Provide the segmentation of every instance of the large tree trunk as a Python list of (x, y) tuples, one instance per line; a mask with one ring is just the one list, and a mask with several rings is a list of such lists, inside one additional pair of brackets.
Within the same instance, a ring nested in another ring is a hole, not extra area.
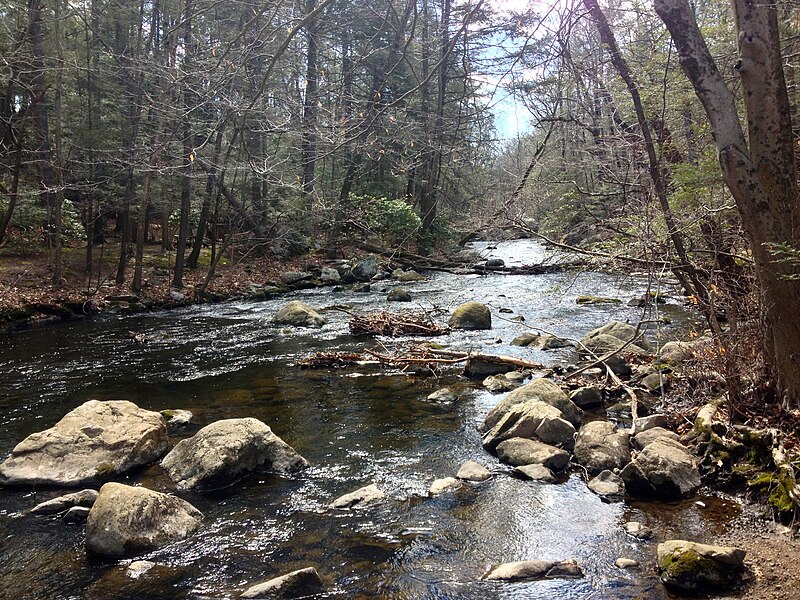
[(753, 255), (765, 306), (765, 352), (780, 394), (787, 405), (796, 406), (800, 403), (800, 320), (797, 308), (800, 304), (800, 283), (797, 279), (797, 262), (776, 251), (782, 248), (797, 252), (800, 240), (800, 206), (798, 202), (797, 175), (793, 149), (789, 101), (783, 72), (776, 6), (762, 1), (734, 0), (739, 41), (740, 60), (737, 64), (743, 87), (748, 126), (749, 149), (739, 120), (734, 96), (726, 86), (698, 27), (693, 11), (686, 0), (655, 0), (655, 8), (669, 30), (680, 56), (681, 64), (708, 116), (718, 151), (723, 176), (735, 200)]
[(192, 93), (189, 79), (192, 66), (195, 49), (192, 39), (192, 0), (185, 0), (184, 29), (184, 45), (186, 53), (184, 63), (182, 131), (183, 139), (183, 159), (184, 163), (181, 190), (180, 219), (176, 252), (175, 267), (172, 285), (176, 288), (182, 288), (185, 260), (185, 255), (189, 232), (189, 219), (191, 204), (191, 187), (192, 167), (194, 160), (190, 114), (192, 102)]
[[(316, 16), (307, 21), (306, 25), (307, 37), (307, 65), (303, 108), (301, 154), (302, 178), (302, 187), (305, 198), (306, 209), (310, 209), (313, 205), (317, 151), (317, 130), (318, 76), (318, 38), (319, 20)], [(316, 0), (307, 0), (307, 14), (312, 14), (316, 6)]]

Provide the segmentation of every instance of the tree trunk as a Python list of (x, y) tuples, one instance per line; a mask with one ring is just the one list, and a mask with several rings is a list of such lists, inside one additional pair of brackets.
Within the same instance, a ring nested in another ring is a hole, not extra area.
[(800, 320), (796, 311), (800, 303), (800, 282), (796, 279), (798, 262), (778, 250), (798, 251), (800, 239), (800, 214), (789, 102), (784, 78), (775, 4), (734, 0), (740, 57), (736, 66), (741, 78), (747, 114), (749, 149), (738, 116), (735, 98), (726, 85), (708, 49), (687, 0), (656, 0), (655, 9), (668, 28), (679, 53), (681, 65), (706, 111), (718, 150), (723, 177), (735, 200), (752, 251), (765, 308), (765, 357), (783, 401), (788, 407), (800, 405)]
[[(303, 106), (301, 151), (302, 185), (306, 209), (310, 209), (313, 205), (315, 178), (317, 146), (317, 105), (319, 101), (318, 94), (318, 40), (319, 18), (315, 16), (307, 21), (306, 25), (307, 39), (307, 64)], [(306, 0), (306, 14), (313, 14), (316, 7), (316, 0)]]
[(192, 39), (192, 0), (185, 0), (184, 29), (184, 46), (186, 53), (184, 60), (183, 105), (182, 127), (183, 131), (183, 175), (181, 185), (180, 219), (173, 280), (172, 285), (176, 288), (182, 288), (186, 249), (189, 232), (189, 217), (191, 205), (191, 180), (194, 158), (191, 126), (189, 118), (192, 102), (192, 95), (189, 77), (192, 66), (195, 49)]

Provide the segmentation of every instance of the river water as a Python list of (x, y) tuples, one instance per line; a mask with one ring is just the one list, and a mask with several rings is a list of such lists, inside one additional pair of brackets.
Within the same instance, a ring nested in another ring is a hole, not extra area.
[[(415, 298), (410, 304), (385, 303), (384, 282), (373, 284), (371, 293), (312, 290), (265, 302), (236, 302), (124, 317), (105, 317), (19, 333), (0, 339), (0, 457), (30, 433), (50, 427), (68, 411), (89, 399), (126, 399), (151, 410), (185, 408), (194, 412), (196, 424), (186, 435), (215, 420), (239, 417), (260, 418), (312, 463), (312, 468), (289, 478), (261, 474), (215, 495), (180, 494), (206, 514), (205, 527), (193, 537), (142, 557), (161, 566), (136, 582), (123, 574), (128, 561), (110, 561), (86, 555), (82, 525), (67, 525), (54, 518), (23, 516), (23, 511), (64, 491), (48, 489), (0, 489), (0, 598), (231, 598), (253, 584), (301, 567), (315, 566), (327, 582), (330, 598), (575, 599), (668, 599), (653, 569), (657, 539), (714, 540), (739, 509), (733, 500), (701, 494), (689, 501), (605, 503), (588, 491), (579, 471), (571, 472), (557, 485), (520, 481), (481, 448), (477, 425), (500, 398), (451, 369), (436, 377), (376, 369), (300, 370), (293, 363), (314, 351), (358, 351), (377, 342), (349, 337), (346, 312), (326, 311), (330, 323), (320, 330), (286, 330), (270, 324), (273, 313), (292, 296), (317, 307), (346, 304), (352, 312), (422, 308), (445, 322), (450, 311), (465, 300), (485, 301), (492, 309), (495, 327), (490, 331), (456, 332), (435, 340), (453, 349), (477, 349), (551, 363), (569, 360), (570, 350), (542, 352), (508, 345), (524, 328), (518, 323), (497, 318), (523, 315), (527, 324), (573, 339), (611, 319), (636, 321), (642, 310), (622, 305), (576, 306), (575, 297), (584, 293), (630, 299), (646, 290), (646, 278), (585, 272), (533, 276), (432, 274), (428, 281), (404, 285)], [(516, 583), (484, 582), (480, 577), (494, 564), (518, 560), (575, 558), (586, 572), (582, 579)], [(468, 458), (485, 465), (495, 473), (489, 481), (432, 499), (424, 496), (435, 478), (452, 476)], [(530, 264), (545, 259), (545, 250), (534, 241), (474, 245), (484, 256), (501, 257), (509, 264)], [(360, 510), (332, 512), (325, 507), (335, 498), (375, 481), (389, 496), (384, 504)], [(675, 300), (660, 309), (674, 324), (662, 326), (657, 335), (667, 339), (684, 333), (692, 317)], [(175, 491), (157, 465), (124, 480), (162, 491)], [(422, 402), (428, 394), (447, 384), (462, 392), (458, 404), (443, 406)], [(656, 530), (655, 541), (643, 542), (627, 537), (621, 526), (634, 519)], [(613, 566), (620, 555), (641, 561), (641, 569), (626, 572)], [(138, 345), (128, 338), (129, 331), (144, 334), (150, 342)]]

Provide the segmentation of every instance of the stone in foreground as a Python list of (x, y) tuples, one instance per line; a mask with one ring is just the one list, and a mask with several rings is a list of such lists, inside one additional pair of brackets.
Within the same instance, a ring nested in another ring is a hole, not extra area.
[(134, 487), (112, 482), (102, 486), (89, 515), (86, 527), (86, 548), (93, 553), (113, 557), (131, 556), (155, 550), (188, 536), (200, 527), (203, 519), (202, 513), (189, 503), (179, 498), (140, 487)]
[(429, 489), (429, 496), (435, 496), (447, 492), (454, 491), (461, 487), (462, 483), (458, 479), (451, 477), (436, 479), (431, 485)]
[(574, 560), (557, 561), (541, 560), (531, 560), (506, 563), (497, 566), (492, 569), (483, 578), (487, 580), (514, 581), (535, 580), (549, 578), (572, 578), (583, 577), (583, 572)]
[(68, 413), (50, 429), (30, 435), (16, 446), (9, 457), (0, 466), (0, 483), (10, 485), (29, 485), (33, 484), (75, 486), (104, 481), (159, 459), (169, 446), (166, 423), (160, 413), (144, 410), (129, 401), (104, 401), (90, 400)]
[(480, 430), (486, 432), (494, 428), (514, 406), (533, 400), (538, 400), (558, 409), (569, 422), (575, 427), (579, 427), (582, 421), (583, 413), (567, 396), (561, 388), (549, 379), (540, 378), (518, 388), (510, 393), (502, 400), (488, 413)]
[(499, 444), (496, 449), (497, 455), (502, 462), (514, 466), (520, 466), (534, 464), (540, 464), (552, 470), (557, 471), (563, 470), (569, 464), (570, 454), (564, 450), (533, 440), (522, 438), (512, 438)]
[(448, 323), (449, 327), (455, 329), (480, 330), (491, 329), (491, 314), (487, 306), (478, 302), (468, 302), (456, 308)]
[(359, 507), (376, 502), (384, 498), (385, 494), (378, 488), (376, 484), (371, 484), (344, 495), (331, 502), (329, 508), (344, 508)]
[(589, 472), (596, 473), (606, 470), (611, 470), (624, 467), (631, 459), (629, 447), (629, 437), (627, 433), (617, 428), (614, 423), (606, 421), (595, 421), (587, 424), (579, 430), (574, 449), (576, 461), (586, 467)]
[(701, 590), (706, 588), (717, 590), (721, 587), (726, 587), (735, 582), (743, 564), (746, 553), (743, 549), (732, 547), (707, 545), (683, 540), (670, 540), (658, 545), (658, 564), (661, 581), (669, 586), (689, 591)]
[(241, 594), (240, 598), (256, 599), (263, 598), (278, 598), (283, 599), (313, 597), (324, 589), (324, 584), (315, 568), (310, 567), (297, 570), (251, 587)]
[(300, 301), (291, 301), (282, 307), (274, 316), (272, 320), (274, 324), (281, 325), (290, 325), (300, 327), (320, 328), (327, 322), (321, 315), (308, 305)]
[(552, 471), (543, 465), (539, 464), (532, 464), (515, 467), (512, 473), (517, 476), (523, 479), (548, 483), (555, 483), (557, 480)]
[(629, 493), (648, 496), (657, 496), (663, 498), (675, 498), (688, 497), (700, 487), (701, 480), (696, 461), (681, 443), (665, 437), (660, 437), (646, 446), (633, 461), (626, 465), (620, 474)]
[(460, 468), (456, 475), (457, 478), (463, 480), (477, 482), (485, 481), (491, 477), (490, 471), (482, 465), (474, 461), (466, 461)]
[(281, 473), (292, 473), (307, 467), (309, 463), (272, 431), (269, 426), (254, 418), (242, 418), (217, 421), (201, 429), (191, 438), (179, 442), (162, 461), (162, 466), (180, 490), (195, 489), (201, 491), (220, 489), (233, 484), (256, 471), (273, 471)]

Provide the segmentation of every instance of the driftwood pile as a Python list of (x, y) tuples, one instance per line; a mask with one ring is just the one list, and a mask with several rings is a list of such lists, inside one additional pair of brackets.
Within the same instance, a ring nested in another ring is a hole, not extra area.
[(363, 363), (365, 360), (364, 356), (356, 353), (340, 352), (318, 352), (298, 361), (297, 366), (304, 368), (344, 368), (354, 366)]
[(379, 335), (395, 337), (400, 336), (431, 336), (442, 335), (448, 332), (447, 328), (438, 325), (425, 315), (412, 313), (393, 313), (385, 311), (381, 311), (371, 314), (352, 317), (348, 323), (352, 336), (375, 336)]

